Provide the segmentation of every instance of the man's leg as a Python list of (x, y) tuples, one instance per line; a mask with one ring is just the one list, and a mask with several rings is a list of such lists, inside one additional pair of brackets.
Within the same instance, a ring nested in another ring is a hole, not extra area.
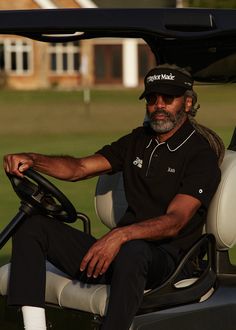
[(35, 216), (25, 220), (25, 221), (18, 229), (13, 238), (12, 251), (12, 259), (8, 295), (8, 303), (12, 305), (44, 307), (45, 299), (45, 261), (47, 259), (60, 269), (69, 275), (74, 278), (80, 278), (82, 275), (79, 269), (80, 264), (84, 255), (92, 244), (97, 240), (93, 237), (79, 231), (56, 220), (46, 218), (42, 216)]
[[(8, 302), (13, 305), (44, 307), (45, 291), (45, 260), (47, 259), (60, 269), (72, 277), (83, 281), (87, 281), (86, 274), (80, 272), (79, 268), (82, 258), (89, 248), (96, 240), (96, 239), (73, 228), (57, 221), (40, 216), (36, 216), (26, 220), (17, 231), (13, 238), (13, 244), (12, 263), (9, 287)], [(124, 330), (128, 329), (141, 303), (145, 286), (149, 277), (150, 270), (155, 269), (156, 275), (154, 277), (156, 282), (157, 276), (162, 276), (167, 270), (159, 267), (163, 260), (163, 253), (158, 252), (152, 253), (159, 250), (150, 248), (150, 244), (144, 241), (138, 240), (126, 243), (121, 249), (108, 272), (108, 276), (95, 280), (101, 283), (108, 283), (111, 272), (112, 278), (110, 299), (107, 313), (102, 329)], [(152, 281), (148, 285), (152, 285)]]
[(169, 255), (163, 250), (151, 243), (141, 240), (135, 240), (127, 243), (122, 247), (112, 266), (112, 277), (110, 297), (107, 311), (104, 322), (101, 328), (103, 330), (128, 330), (141, 304), (143, 297), (144, 289), (152, 288), (160, 284), (174, 269), (174, 263)]

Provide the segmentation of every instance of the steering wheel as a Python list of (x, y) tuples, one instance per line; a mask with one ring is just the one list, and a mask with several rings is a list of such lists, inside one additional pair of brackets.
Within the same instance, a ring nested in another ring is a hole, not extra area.
[(32, 213), (37, 213), (44, 214), (50, 217), (52, 217), (64, 222), (72, 223), (76, 221), (77, 217), (77, 213), (74, 207), (67, 197), (55, 186), (44, 177), (33, 169), (30, 168), (24, 172), (24, 177), (22, 178), (11, 174), (7, 174), (15, 192), (21, 200), (22, 205)]

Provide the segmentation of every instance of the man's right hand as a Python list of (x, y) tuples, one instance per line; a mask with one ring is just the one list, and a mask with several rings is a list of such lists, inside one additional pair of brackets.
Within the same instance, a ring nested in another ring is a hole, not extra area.
[(9, 154), (4, 156), (3, 165), (6, 172), (9, 173), (22, 177), (23, 177), (23, 172), (28, 169), (28, 168), (33, 166), (34, 162), (33, 157), (30, 153), (21, 153), (19, 154)]

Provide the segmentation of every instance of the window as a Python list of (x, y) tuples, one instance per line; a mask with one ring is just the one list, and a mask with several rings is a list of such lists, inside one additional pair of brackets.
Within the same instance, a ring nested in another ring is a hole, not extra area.
[(49, 47), (50, 61), (50, 70), (52, 73), (59, 74), (77, 74), (80, 68), (80, 46), (78, 41), (71, 43), (51, 43)]
[(95, 83), (122, 83), (122, 45), (95, 45)]
[(32, 72), (32, 43), (27, 41), (20, 40), (5, 39), (0, 44), (0, 67), (1, 71), (5, 71), (9, 73), (20, 75), (28, 74)]

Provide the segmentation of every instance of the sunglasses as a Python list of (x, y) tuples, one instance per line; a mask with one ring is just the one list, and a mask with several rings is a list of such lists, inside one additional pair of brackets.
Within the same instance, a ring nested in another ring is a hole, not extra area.
[(146, 104), (148, 105), (152, 105), (156, 104), (157, 100), (158, 97), (161, 96), (165, 104), (171, 104), (174, 100), (176, 98), (180, 96), (176, 96), (165, 94), (161, 94), (151, 93), (153, 94), (148, 94), (145, 96)]

